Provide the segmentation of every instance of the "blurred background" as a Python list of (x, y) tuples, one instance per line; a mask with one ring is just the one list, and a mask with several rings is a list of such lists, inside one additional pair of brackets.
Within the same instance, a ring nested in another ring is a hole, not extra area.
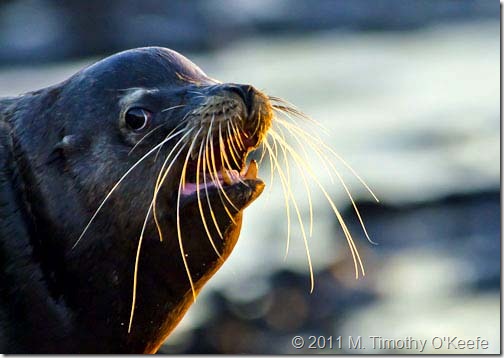
[[(452, 337), (489, 340), (489, 348), (478, 353), (500, 353), (500, 212), (499, 7), (498, 1), (456, 0), (354, 0), (350, 1), (224, 0), (133, 0), (111, 1), (3, 0), (0, 4), (0, 96), (13, 95), (59, 82), (83, 67), (107, 55), (133, 47), (156, 45), (173, 48), (189, 57), (210, 76), (226, 82), (251, 83), (259, 89), (289, 101), (327, 128), (327, 134), (317, 133), (363, 177), (382, 201), (378, 205), (345, 166), (337, 165), (360, 208), (374, 245), (367, 241), (340, 183), (332, 182), (322, 166), (315, 168), (320, 180), (341, 210), (364, 260), (366, 276), (356, 281), (351, 256), (335, 216), (321, 193), (313, 192), (315, 225), (309, 244), (315, 272), (315, 288), (312, 295), (305, 251), (299, 229), (293, 227), (289, 255), (284, 259), (287, 231), (284, 201), (278, 179), (245, 213), (241, 237), (230, 259), (207, 285), (192, 308), (159, 352), (165, 353), (364, 353), (343, 347), (323, 350), (294, 349), (290, 343), (294, 335), (308, 336), (361, 337), (365, 353), (415, 353), (419, 351), (373, 349), (371, 335), (390, 339)], [(424, 353), (462, 353), (444, 349), (434, 350), (429, 343)], [(307, 200), (298, 203), (306, 221), (309, 213)], [(269, 165), (266, 161), (259, 173), (268, 182)]]

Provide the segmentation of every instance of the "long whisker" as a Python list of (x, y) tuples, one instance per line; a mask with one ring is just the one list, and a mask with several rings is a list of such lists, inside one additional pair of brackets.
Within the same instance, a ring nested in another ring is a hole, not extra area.
[[(288, 186), (285, 182), (281, 176), (280, 181), (284, 197), (285, 203), (287, 222), (287, 229), (286, 248), (285, 252), (284, 259), (285, 260), (288, 254), (289, 249), (290, 245), (291, 231), (290, 202), (290, 198), (287, 191)], [(277, 169), (278, 161), (273, 159), (278, 157), (278, 151), (277, 140), (270, 134), (268, 134), (273, 141), (273, 150), (266, 138), (264, 145), (265, 145), (267, 149), (269, 157), (271, 174), (270, 179), (270, 190), (272, 189), (273, 183), (274, 169)]]
[[(287, 143), (286, 142), (282, 132), (281, 136), (276, 133), (273, 129), (270, 129), (271, 136), (275, 141), (275, 146), (277, 141), (278, 142), (283, 154), (284, 161), (286, 164), (286, 168), (288, 175), (288, 182), (287, 184), (290, 189), (290, 170), (288, 162), (288, 157), (287, 153), (283, 144)], [(297, 160), (294, 160), (298, 168), (300, 173), (308, 196), (309, 207), (310, 213), (310, 238), (313, 230), (313, 215), (311, 195), (309, 187), (306, 180), (304, 172), (301, 167)], [(290, 241), (287, 240), (286, 250), (284, 258), (285, 260), (288, 254)]]
[(158, 231), (159, 236), (161, 243), (163, 240), (163, 236), (160, 224), (158, 219), (157, 212), (157, 199), (159, 191), (172, 167), (178, 157), (181, 153), (185, 146), (185, 145), (181, 146), (179, 150), (175, 156), (171, 161), (166, 170), (165, 168), (169, 160), (174, 152), (177, 148), (194, 129), (192, 127), (184, 134), (174, 146), (167, 156), (159, 172), (155, 185), (153, 197), (151, 203), (152, 208), (153, 206), (153, 215), (156, 227)]
[(170, 107), (169, 107), (162, 110), (160, 111), (162, 112), (166, 112), (177, 108), (181, 108), (186, 106), (188, 105), (178, 105)]
[[(274, 137), (269, 134), (270, 136), (273, 140), (273, 144), (274, 154), (273, 152), (271, 153), (275, 156), (274, 157), (278, 158), (278, 148), (277, 141)], [(270, 165), (273, 164), (273, 167), (269, 168), (272, 170), (271, 181), (270, 185), (272, 186), (273, 181), (274, 177), (275, 170), (272, 169), (276, 169), (277, 165), (278, 164), (274, 161), (270, 160)]]
[(253, 137), (257, 134), (261, 127), (262, 122), (261, 117), (261, 113), (259, 110), (258, 115), (258, 117), (256, 123), (256, 127), (255, 125), (254, 131), (251, 135), (251, 137)]
[[(227, 139), (228, 146), (230, 150), (230, 153), (235, 164), (239, 167), (240, 165), (235, 155), (236, 154), (240, 152), (236, 149), (236, 147), (234, 143), (234, 137), (232, 136), (230, 128), (230, 124), (228, 120), (227, 122)], [(232, 138), (233, 138), (233, 139), (229, 139)]]
[(136, 301), (136, 293), (137, 287), (138, 271), (139, 259), (141, 250), (141, 246), (146, 226), (152, 207), (152, 204), (148, 209), (143, 225), (141, 233), (138, 242), (136, 254), (134, 267), (133, 284), (132, 301), (131, 306), (130, 316), (128, 328), (128, 333), (130, 333), (134, 316)]
[[(300, 164), (305, 167), (311, 167), (308, 161), (309, 157), (304, 145), (293, 131), (288, 127), (290, 126), (285, 126), (285, 127), (298, 143), (305, 156), (306, 160), (303, 160)], [(305, 187), (307, 191), (309, 204), (310, 214), (310, 236), (312, 235), (313, 221), (313, 209), (311, 203), (311, 196), (309, 186), (306, 181), (306, 178), (303, 174), (302, 178), (304, 182)], [(332, 181), (332, 176), (329, 168), (325, 165), (325, 161), (319, 157), (319, 158), (326, 169)], [(284, 136), (283, 137), (278, 140), (286, 144), (287, 142)], [(282, 124), (286, 122), (278, 118), (277, 118), (276, 122)], [(317, 148), (312, 148), (317, 154), (319, 153)], [(300, 167), (300, 173), (304, 174)], [(280, 128), (277, 129), (282, 132)]]
[(261, 157), (259, 159), (258, 163), (261, 164), (262, 164), (263, 161), (265, 157), (265, 147), (263, 143), (261, 141), (261, 145), (259, 150), (261, 151)]
[(182, 239), (180, 219), (180, 202), (182, 187), (186, 173), (187, 167), (188, 162), (193, 149), (195, 143), (202, 129), (201, 127), (194, 137), (192, 142), (188, 150), (182, 170), (179, 186), (177, 197), (177, 233), (180, 251), (183, 262), (189, 281), (194, 300), (196, 300), (196, 293), (194, 284), (187, 261), (186, 256), (183, 245)]
[[(199, 182), (200, 184), (199, 176), (201, 161), (202, 151), (205, 143), (206, 142), (202, 141), (200, 147), (197, 160), (196, 177), (196, 189), (198, 205), (203, 225), (208, 238), (210, 242), (212, 247), (216, 253), (219, 258), (221, 258), (221, 255), (214, 243), (208, 227), (206, 221), (204, 214), (200, 196)], [(211, 206), (209, 209), (211, 210)]]
[(132, 148), (128, 153), (128, 156), (131, 155), (131, 154), (143, 141), (145, 139), (157, 130), (161, 128), (164, 125), (160, 124), (143, 136)]
[[(214, 152), (213, 141), (209, 141), (210, 147), (210, 155), (212, 167), (210, 167), (210, 162), (209, 164), (209, 172), (211, 176), (219, 191), (230, 204), (236, 211), (240, 211), (239, 210), (226, 193), (219, 179), (218, 178), (218, 170), (216, 164)], [(213, 175), (212, 177), (212, 172), (210, 169), (211, 168), (215, 174), (215, 179)], [(230, 217), (234, 224), (235, 222), (231, 215)], [(222, 196), (221, 199), (222, 201)]]
[[(217, 174), (213, 175), (210, 163), (209, 156), (210, 147), (209, 145), (211, 137), (213, 123), (214, 121), (214, 117), (212, 117), (207, 134), (205, 142), (205, 157), (203, 163), (203, 176), (206, 198), (208, 206), (211, 216), (212, 220), (221, 240), (223, 239), (223, 235), (221, 231), (216, 218), (214, 214), (208, 193), (206, 177), (206, 170), (208, 165), (208, 172), (210, 176), (211, 181), (215, 184), (215, 182), (219, 180)], [(222, 203), (224, 203), (223, 199), (219, 191), (218, 193)]]
[(238, 129), (236, 128), (236, 124), (233, 117), (231, 117), (229, 122), (234, 133), (234, 137), (238, 146), (240, 147), (240, 149), (244, 150), (246, 149), (240, 134)]
[[(207, 185), (206, 174), (207, 164), (208, 166), (209, 174), (211, 177), (212, 182), (214, 182), (211, 172), (211, 169), (209, 163), (208, 152), (208, 148), (206, 145), (204, 151), (205, 157), (203, 161), (203, 175), (204, 187), (206, 196), (207, 205), (209, 209), (211, 216), (212, 220), (220, 238), (223, 239), (223, 235), (218, 224), (209, 198)], [(223, 201), (222, 197), (220, 201)]]
[[(286, 177), (286, 181), (285, 184), (287, 189), (291, 196), (292, 200), (294, 200), (294, 197), (291, 190), (289, 189), (293, 186), (291, 186), (291, 180), (290, 173), (291, 171), (288, 159), (288, 156), (282, 144), (279, 140), (279, 138), (274, 137), (274, 133), (271, 128), (270, 131), (272, 136), (275, 140), (275, 154), (274, 158), (275, 162), (277, 162), (276, 158), (278, 158), (277, 148), (276, 144), (278, 143), (283, 155), (283, 161), (285, 165), (285, 170), (286, 176), (284, 174), (284, 178)], [(288, 254), (289, 248), (290, 240), (287, 240), (287, 242), (285, 254), (284, 259), (286, 259)], [(279, 173), (283, 172), (279, 165), (278, 171), (279, 169)], [(303, 229), (304, 231), (304, 226)]]
[[(288, 194), (293, 204), (300, 226), (307, 256), (310, 274), (310, 283), (311, 281), (310, 293), (312, 293), (314, 289), (314, 275), (310, 252), (309, 250), (307, 237), (304, 228), (304, 226), (300, 211), (295, 198), (289, 186), (288, 189)], [(277, 164), (277, 168), (281, 179), (285, 182), (288, 182), (281, 168), (278, 164), (276, 156), (272, 158)], [(265, 145), (269, 146), (269, 144), (265, 141)]]
[[(219, 122), (219, 146), (220, 150), (219, 151), (221, 160), (222, 170), (222, 174), (223, 176), (226, 169), (224, 164), (226, 163), (227, 164), (229, 169), (231, 169), (231, 165), (228, 158), (226, 154), (224, 143), (222, 136), (221, 124)], [(226, 204), (222, 200), (222, 204), (224, 209), (234, 224), (235, 224), (235, 221), (233, 217)], [(224, 196), (228, 197), (226, 193), (225, 194), (224, 189), (221, 185)], [(238, 179), (242, 184), (244, 182), (243, 181), (240, 176)]]
[[(225, 165), (223, 164), (227, 164), (228, 167), (231, 171), (232, 167), (228, 157), (226, 153), (225, 146), (222, 134), (221, 124), (219, 122), (219, 143), (220, 151), (219, 149), (221, 160), (223, 170), (225, 170)], [(243, 184), (243, 180), (239, 176), (238, 179)]]
[[(307, 194), (309, 210), (310, 222), (310, 238), (313, 233), (313, 209), (311, 193), (310, 187), (306, 178), (303, 168), (310, 165), (305, 161), (300, 164), (298, 160), (294, 160), (297, 166)], [(280, 133), (280, 137), (273, 129), (270, 129), (273, 137), (276, 137), (284, 153), (284, 156), (287, 157), (287, 155), (283, 144), (287, 144), (285, 137), (281, 129), (279, 127), (278, 129)], [(298, 141), (302, 150), (306, 157), (308, 157), (303, 145)], [(297, 138), (294, 139), (298, 140)]]
[[(134, 315), (136, 299), (137, 284), (139, 261), (140, 253), (144, 235), (147, 223), (152, 210), (155, 209), (155, 205), (156, 201), (157, 191), (156, 191), (150, 204), (142, 226), (141, 232), (138, 243), (134, 266), (133, 283), (132, 301), (128, 331), (130, 334)], [(182, 143), (185, 138), (192, 130), (191, 129), (181, 138), (179, 140), (172, 149), (172, 150), (168, 155), (163, 166), (160, 171), (160, 175), (162, 173), (164, 166), (171, 156), (174, 151), (180, 143)], [(185, 146), (184, 144), (180, 149), (176, 155), (172, 160), (165, 173), (165, 177), (170, 170), (173, 164), (183, 150)], [(157, 215), (153, 214), (154, 218), (156, 222), (156, 226), (158, 230), (160, 237), (160, 241), (162, 241), (162, 234), (160, 226), (157, 220)], [(158, 190), (157, 186), (155, 190)], [(159, 175), (158, 178), (159, 181)]]

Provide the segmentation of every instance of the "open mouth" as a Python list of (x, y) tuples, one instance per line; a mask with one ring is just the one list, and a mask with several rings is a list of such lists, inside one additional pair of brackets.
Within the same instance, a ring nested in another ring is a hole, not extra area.
[(261, 181), (258, 177), (258, 165), (256, 161), (252, 160), (247, 164), (248, 154), (258, 147), (258, 143), (257, 139), (247, 138), (243, 137), (239, 145), (231, 145), (225, 146), (218, 142), (211, 145), (207, 151), (201, 151), (190, 160), (188, 162), (184, 185), (181, 194), (186, 196), (190, 196), (200, 191), (207, 192), (212, 189), (223, 190), (228, 187), (238, 184), (252, 184), (251, 182)]

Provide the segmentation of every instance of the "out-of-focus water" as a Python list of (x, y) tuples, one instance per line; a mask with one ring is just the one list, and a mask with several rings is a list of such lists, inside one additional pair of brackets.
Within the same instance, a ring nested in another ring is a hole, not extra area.
[[(227, 82), (250, 83), (269, 94), (283, 97), (296, 105), (327, 128), (329, 134), (321, 136), (358, 171), (384, 204), (413, 205), (432, 203), (449, 194), (477, 193), (486, 190), (499, 190), (499, 25), (494, 22), (462, 25), (442, 26), (406, 33), (373, 33), (356, 35), (331, 32), (321, 35), (250, 40), (209, 55), (188, 56), (211, 76)], [(483, 238), (459, 236), (464, 244), (451, 252), (450, 247), (457, 244), (457, 237), (450, 236), (450, 241), (442, 234), (444, 225), (463, 222), (467, 211), (453, 219), (427, 205), (421, 215), (402, 216), (394, 221), (377, 221), (369, 231), (372, 238), (380, 237), (378, 248), (369, 244), (357, 226), (353, 227), (355, 239), (362, 252), (367, 271), (366, 278), (354, 281), (350, 256), (342, 233), (336, 229), (336, 220), (322, 194), (313, 191), (315, 223), (309, 246), (315, 271), (319, 272), (340, 264), (344, 267), (338, 278), (354, 291), (371, 291), (376, 298), (373, 304), (354, 307), (343, 313), (327, 332), (337, 335), (432, 338), (437, 335), (473, 337), (480, 336), (490, 341), (490, 349), (481, 352), (498, 353), (500, 344), (499, 315), (499, 291), (468, 290), (467, 285), (480, 270), (478, 265), (487, 265), (489, 273), (499, 271), (499, 254), (486, 259), (488, 252), (472, 251), (482, 246), (500, 248), (498, 231)], [(194, 328), (204, 324), (212, 315), (205, 300), (215, 289), (236, 302), (248, 302), (273, 290), (270, 274), (281, 269), (289, 269), (304, 275), (308, 272), (305, 250), (298, 229), (294, 227), (288, 258), (284, 260), (287, 230), (282, 189), (277, 183), (245, 212), (241, 237), (231, 257), (208, 284), (172, 336), (173, 343), (183, 342)], [(0, 71), (0, 95), (10, 95), (48, 85), (65, 78), (90, 61), (34, 68), (5, 68)], [(313, 168), (341, 210), (350, 204), (340, 184), (331, 182), (323, 167)], [(355, 197), (362, 200), (371, 199), (356, 179), (340, 164), (340, 170)], [(272, 353), (296, 353), (286, 335), (281, 348), (271, 349)], [(306, 200), (299, 205), (306, 221), (309, 212)], [(269, 166), (260, 168), (260, 175), (268, 179)], [(471, 251), (480, 261), (468, 260)], [(367, 352), (373, 351), (369, 341), (365, 341)], [(486, 215), (475, 209), (471, 215)], [(306, 278), (306, 292), (311, 287)], [(442, 353), (431, 348), (429, 353)], [(293, 183), (297, 191), (300, 183)]]

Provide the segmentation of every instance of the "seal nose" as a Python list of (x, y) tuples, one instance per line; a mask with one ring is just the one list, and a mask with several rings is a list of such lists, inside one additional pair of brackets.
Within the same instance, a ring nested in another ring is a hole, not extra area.
[(223, 90), (233, 93), (237, 94), (243, 101), (246, 107), (247, 112), (247, 116), (250, 116), (252, 112), (254, 104), (254, 98), (256, 91), (254, 87), (250, 85), (232, 84), (223, 84)]

